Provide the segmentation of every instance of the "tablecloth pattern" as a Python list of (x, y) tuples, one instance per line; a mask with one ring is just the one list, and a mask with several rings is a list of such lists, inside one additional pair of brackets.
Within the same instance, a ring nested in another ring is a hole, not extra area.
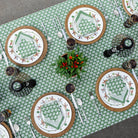
[[(78, 44), (79, 50), (85, 54), (88, 58), (87, 66), (83, 68), (87, 71), (82, 73), (81, 74), (81, 79), (76, 78), (66, 79), (65, 77), (55, 73), (55, 68), (51, 64), (55, 62), (55, 61), (59, 55), (63, 55), (67, 51), (65, 39), (59, 39), (57, 35), (57, 31), (54, 26), (53, 22), (52, 22), (54, 15), (57, 15), (60, 19), (63, 25), (67, 14), (72, 8), (78, 5), (84, 4), (88, 4), (98, 8), (103, 12), (99, 3), (95, 0), (69, 0), (64, 2), (48, 8), (7, 23), (0, 26), (0, 38), (4, 47), (7, 37), (12, 30), (20, 26), (26, 25), (35, 27), (42, 31), (46, 35), (41, 24), (40, 20), (43, 21), (46, 26), (48, 33), (52, 38), (52, 42), (48, 43), (48, 51), (46, 57), (38, 64), (32, 67), (27, 68), (23, 68), (19, 67), (21, 71), (26, 73), (36, 80), (37, 84), (33, 90), (28, 96), (24, 97), (16, 97), (11, 94), (8, 88), (8, 84), (10, 80), (10, 77), (6, 76), (5, 71), (6, 65), (4, 60), (0, 61), (0, 111), (9, 108), (12, 112), (11, 118), (12, 122), (17, 122), (20, 126), (20, 133), (23, 138), (32, 138), (31, 132), (28, 126), (25, 121), (25, 117), (30, 117), (31, 109), (33, 104), (38, 97), (45, 93), (51, 92), (53, 91), (61, 93), (67, 96), (71, 100), (70, 95), (65, 92), (65, 85), (70, 82), (74, 83), (76, 87), (74, 94), (76, 98), (80, 97), (83, 102), (83, 109), (84, 109), (89, 121), (82, 125), (79, 118), (76, 112), (76, 118), (73, 127), (64, 135), (61, 137), (70, 138), (80, 138), (112, 125), (133, 116), (138, 114), (138, 101), (133, 107), (126, 111), (122, 112), (115, 112), (108, 110), (101, 105), (97, 98), (96, 103), (99, 109), (103, 116), (98, 116), (95, 108), (90, 99), (88, 91), (92, 91), (96, 97), (95, 90), (96, 80), (102, 72), (110, 68), (117, 67), (121, 67), (123, 62), (129, 59), (136, 58), (138, 59), (138, 44), (136, 40), (138, 40), (138, 36), (137, 25), (135, 25), (129, 29), (124, 28), (123, 23), (120, 17), (115, 17), (113, 14), (113, 8), (108, 0), (104, 1), (102, 6), (105, 10), (104, 12), (108, 15), (109, 19), (105, 33), (101, 39), (97, 42), (93, 44), (89, 45), (82, 45)], [(128, 57), (122, 58), (115, 55), (109, 58), (104, 58), (103, 54), (103, 50), (111, 48), (111, 42), (114, 36), (121, 33), (128, 34), (134, 39), (136, 43), (136, 47), (134, 53)], [(125, 12), (122, 5), (121, 0), (118, 0), (118, 3), (121, 10), (126, 21), (129, 16)], [(37, 138), (41, 138), (45, 137), (40, 134), (34, 129)], [(12, 63), (9, 61), (10, 66), (17, 66)], [(135, 72), (138, 74), (138, 71)]]

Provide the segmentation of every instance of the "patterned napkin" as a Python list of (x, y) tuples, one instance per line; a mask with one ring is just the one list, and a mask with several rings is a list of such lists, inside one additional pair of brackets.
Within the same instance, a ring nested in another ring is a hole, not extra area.
[(77, 16), (75, 21), (82, 35), (84, 36), (96, 31), (96, 26), (94, 22), (94, 18), (91, 17), (93, 16), (86, 14), (88, 13), (82, 12), (84, 11), (79, 11), (78, 15)]
[(18, 48), (18, 52), (19, 51), (21, 56), (23, 57), (21, 58), (25, 58), (36, 53), (36, 49), (34, 41), (32, 37), (28, 35), (21, 32), (18, 34), (18, 35), (15, 43)]
[(128, 93), (128, 90), (126, 84), (122, 79), (120, 76), (116, 76), (118, 77), (114, 77), (110, 79), (106, 82), (107, 87), (109, 91), (111, 99), (115, 100), (122, 103), (125, 103), (125, 100)]
[(57, 129), (59, 129), (64, 118), (64, 116), (62, 114), (61, 110), (57, 101), (53, 101), (49, 103), (48, 103), (41, 107), (41, 110), (44, 122), (48, 124), (48, 125), (53, 127)]

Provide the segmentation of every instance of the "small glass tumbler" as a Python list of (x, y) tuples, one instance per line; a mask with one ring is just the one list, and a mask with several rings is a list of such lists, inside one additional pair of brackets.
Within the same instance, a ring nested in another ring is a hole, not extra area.
[(66, 92), (71, 94), (72, 93), (75, 91), (75, 87), (74, 84), (70, 83), (68, 83), (65, 87)]
[(73, 50), (75, 46), (76, 42), (75, 39), (71, 38), (68, 38), (67, 41), (67, 46), (68, 50)]
[(1, 112), (0, 113), (0, 123), (4, 121), (9, 117), (10, 117), (11, 113), (12, 112), (8, 109), (5, 110)]
[(8, 66), (5, 71), (6, 73), (6, 75), (10, 76), (14, 76), (18, 75), (19, 71), (20, 73), (19, 69), (16, 68), (11, 66)]
[(129, 28), (133, 25), (138, 22), (138, 15), (133, 14), (129, 17), (131, 18), (129, 18), (124, 22), (124, 26), (127, 28)]
[(127, 70), (128, 69), (132, 69), (136, 68), (137, 64), (138, 64), (136, 60), (134, 59), (130, 59), (132, 60), (126, 61), (122, 64), (122, 68)]

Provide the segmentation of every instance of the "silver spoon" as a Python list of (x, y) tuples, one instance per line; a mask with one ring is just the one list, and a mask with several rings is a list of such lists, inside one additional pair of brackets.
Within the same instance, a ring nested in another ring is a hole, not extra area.
[(116, 11), (116, 9), (112, 1), (113, 0), (110, 0), (111, 4), (114, 9), (113, 13), (115, 14), (113, 15), (119, 16), (119, 13), (117, 9)]
[(45, 27), (42, 21), (41, 23), (47, 36), (47, 40), (50, 42), (52, 39), (53, 38), (49, 37)]
[(84, 116), (87, 122), (88, 122), (88, 120), (84, 111), (82, 107), (82, 103), (83, 104), (81, 99), (79, 98), (77, 98), (77, 102), (79, 106), (80, 106)]
[(21, 138), (20, 132), (19, 131), (20, 129), (18, 125), (17, 124), (13, 124), (15, 125), (13, 126), (16, 133), (19, 133), (19, 137)]
[(0, 60), (2, 60), (2, 54), (0, 54)]
[(55, 19), (54, 17), (53, 21), (55, 25), (56, 29), (57, 27), (58, 33), (57, 34), (60, 39), (61, 37), (62, 39), (63, 35), (59, 30), (60, 30), (57, 24), (56, 23)]
[(31, 125), (31, 121), (27, 118), (26, 119), (27, 126), (28, 124), (31, 130), (31, 132), (33, 136), (33, 138), (37, 138), (36, 137), (32, 129)]
[(95, 97), (93, 96), (92, 92), (89, 92), (90, 97), (93, 102), (94, 100), (93, 104), (94, 103), (96, 109), (98, 114), (101, 115), (101, 114), (95, 102)]

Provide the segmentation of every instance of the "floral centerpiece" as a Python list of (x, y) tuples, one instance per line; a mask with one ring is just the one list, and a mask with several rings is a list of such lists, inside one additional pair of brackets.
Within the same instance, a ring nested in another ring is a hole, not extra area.
[[(85, 57), (84, 58), (83, 53), (78, 54), (78, 53), (75, 52), (75, 50), (68, 52), (65, 54), (61, 56), (59, 56), (59, 57), (54, 65), (56, 65), (56, 73), (58, 73), (69, 78), (76, 76), (79, 78), (80, 78), (80, 72), (86, 72), (81, 68), (85, 66), (87, 61), (87, 57)], [(79, 49), (76, 51), (79, 52)]]

